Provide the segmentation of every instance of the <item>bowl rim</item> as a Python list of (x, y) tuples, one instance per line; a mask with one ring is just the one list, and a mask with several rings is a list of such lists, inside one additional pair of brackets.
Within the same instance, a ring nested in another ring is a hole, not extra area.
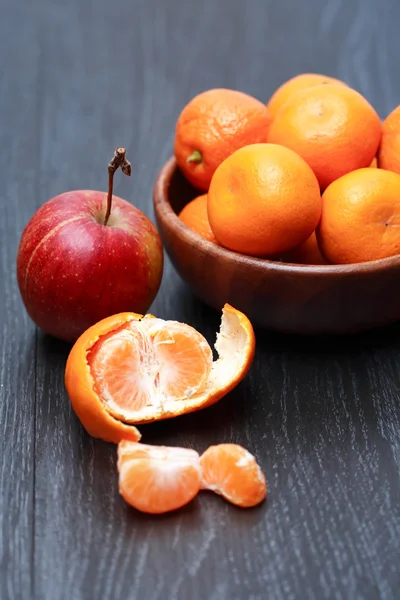
[[(172, 207), (166, 192), (174, 172), (179, 169), (175, 157), (171, 156), (164, 164), (159, 171), (154, 184), (153, 193), (154, 208), (157, 214), (157, 205), (162, 206), (164, 214), (169, 220), (172, 228), (186, 239), (187, 243), (201, 245), (203, 249), (226, 260), (238, 262), (242, 264), (274, 271), (289, 275), (294, 273), (307, 276), (320, 275), (338, 276), (360, 274), (368, 274), (388, 271), (396, 267), (400, 267), (400, 254), (385, 258), (369, 261), (336, 265), (305, 265), (293, 263), (275, 261), (265, 258), (259, 258), (232, 251), (207, 240), (187, 227), (180, 219)], [(198, 189), (199, 195), (206, 193)]]

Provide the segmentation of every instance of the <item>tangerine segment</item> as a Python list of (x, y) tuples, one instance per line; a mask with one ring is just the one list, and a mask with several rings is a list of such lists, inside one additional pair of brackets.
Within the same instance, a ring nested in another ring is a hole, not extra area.
[(211, 348), (205, 338), (197, 331), (188, 325), (177, 322), (169, 321), (154, 333), (153, 342), (155, 352), (156, 362), (160, 365), (159, 376), (159, 387), (163, 390), (167, 398), (178, 399), (191, 396), (203, 388), (212, 368), (213, 357)]
[(138, 510), (148, 513), (159, 514), (171, 511), (180, 508), (189, 502), (198, 494), (201, 484), (201, 472), (198, 452), (190, 449), (139, 444), (123, 440), (118, 444), (118, 461), (117, 466), (119, 474), (119, 492), (127, 502)]
[(227, 443), (209, 447), (200, 458), (202, 473), (202, 487), (221, 495), (230, 502), (241, 507), (251, 507), (257, 505), (265, 499), (267, 491), (266, 480), (254, 457), (244, 448), (239, 445)]
[(141, 331), (140, 322), (136, 328), (137, 333), (134, 337), (131, 332), (123, 329), (117, 334), (99, 341), (96, 350), (91, 350), (89, 356), (95, 389), (106, 405), (115, 412), (121, 409), (139, 409), (146, 405), (149, 400), (149, 392), (146, 379), (140, 376), (140, 370), (141, 356), (145, 351), (143, 347), (146, 343)]
[[(94, 390), (94, 382), (89, 372), (87, 360), (87, 350), (95, 345), (98, 340), (102, 337), (131, 321), (137, 321), (143, 318), (142, 316), (134, 313), (121, 313), (104, 319), (84, 332), (75, 343), (68, 357), (65, 374), (65, 384), (73, 409), (88, 433), (93, 437), (100, 438), (105, 441), (118, 443), (121, 439), (140, 441), (141, 434), (134, 426), (121, 422), (108, 413), (104, 405)], [(144, 318), (151, 320), (151, 314)]]
[(212, 363), (212, 353), (203, 336), (189, 326), (152, 317), (125, 313), (104, 319), (90, 328), (77, 340), (68, 357), (65, 379), (67, 391), (74, 409), (87, 431), (93, 436), (117, 443), (123, 439), (139, 439), (140, 433), (128, 424), (146, 423), (174, 417), (201, 409), (216, 402), (234, 388), (246, 375), (254, 358), (255, 338), (251, 323), (243, 313), (226, 303), (223, 309), (220, 329), (215, 345), (219, 358)]

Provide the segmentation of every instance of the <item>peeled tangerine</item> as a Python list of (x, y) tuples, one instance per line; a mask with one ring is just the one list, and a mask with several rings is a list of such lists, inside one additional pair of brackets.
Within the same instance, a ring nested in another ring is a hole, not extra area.
[(255, 338), (252, 325), (244, 314), (227, 304), (223, 307), (220, 330), (214, 344), (219, 357), (214, 362), (211, 348), (205, 338), (193, 328), (183, 323), (162, 320), (149, 315), (143, 316), (132, 313), (122, 313), (105, 319), (88, 329), (75, 343), (68, 358), (65, 375), (66, 388), (73, 407), (82, 424), (90, 435), (117, 443), (124, 439), (138, 442), (141, 436), (135, 425), (169, 418), (195, 411), (215, 403), (237, 385), (247, 373), (253, 360), (255, 348)]
[(194, 450), (183, 448), (145, 445), (124, 440), (118, 444), (118, 454), (119, 490), (123, 497), (130, 505), (143, 512), (156, 514), (168, 512), (179, 508), (190, 502), (201, 489), (208, 489), (221, 495), (230, 502), (241, 507), (251, 507), (265, 500), (267, 491), (265, 478), (254, 457), (244, 448), (235, 444), (223, 444), (212, 446), (201, 456)]

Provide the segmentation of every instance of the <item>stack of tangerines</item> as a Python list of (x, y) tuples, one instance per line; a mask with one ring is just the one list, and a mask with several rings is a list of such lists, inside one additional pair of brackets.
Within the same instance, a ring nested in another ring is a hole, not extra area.
[(267, 104), (239, 91), (224, 89), (213, 89), (197, 95), (182, 111), (176, 124), (175, 154), (178, 165), (185, 176), (202, 194), (184, 207), (179, 216), (188, 227), (210, 241), (234, 251), (253, 256), (306, 264), (343, 264), (375, 260), (400, 253), (400, 105), (382, 122), (371, 104), (357, 91), (339, 80), (316, 74), (301, 74), (283, 84), (272, 96)]

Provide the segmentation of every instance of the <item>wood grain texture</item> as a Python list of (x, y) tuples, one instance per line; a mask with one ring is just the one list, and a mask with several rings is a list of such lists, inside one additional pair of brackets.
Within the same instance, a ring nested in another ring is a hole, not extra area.
[[(21, 306), (15, 280), (15, 254), (21, 229), (39, 205), (53, 195), (72, 188), (105, 189), (108, 158), (117, 145), (127, 146), (133, 167), (133, 178), (118, 178), (115, 190), (153, 218), (151, 199), (154, 177), (171, 152), (175, 121), (182, 107), (197, 91), (216, 86), (236, 87), (265, 100), (282, 81), (301, 71), (316, 71), (342, 78), (365, 94), (383, 117), (400, 101), (398, 70), (400, 4), (392, 0), (281, 2), (261, 0), (205, 0), (200, 6), (187, 0), (47, 1), (8, 3), (1, 0), (0, 40), (3, 64), (1, 84), (1, 176), (2, 186), (0, 320), (1, 329), (0, 480), (0, 599), (146, 600), (307, 599), (369, 600), (398, 598), (400, 537), (400, 327), (351, 338), (315, 341), (257, 331), (257, 354), (251, 373), (234, 392), (212, 408), (186, 417), (141, 428), (144, 442), (192, 446), (201, 451), (213, 442), (230, 441), (241, 443), (255, 454), (267, 476), (270, 494), (265, 504), (251, 511), (238, 510), (207, 492), (178, 513), (156, 518), (137, 514), (117, 494), (116, 447), (88, 438), (71, 410), (62, 379), (69, 346), (36, 332)], [(195, 325), (212, 342), (220, 315), (195, 300), (167, 260), (162, 287), (151, 311), (161, 317), (183, 320)]]
[[(4, 43), (2, 57), (0, 104), (1, 124), (0, 128), (1, 200), (0, 236), (1, 243), (0, 284), (0, 458), (0, 598), (30, 598), (32, 590), (32, 572), (34, 513), (34, 440), (36, 341), (35, 328), (25, 314), (16, 284), (15, 261), (19, 236), (29, 213), (35, 209), (38, 191), (38, 155), (40, 140), (40, 70), (39, 51), (31, 8), (7, 4), (2, 7), (0, 23), (0, 38)], [(13, 69), (6, 68), (4, 51), (7, 46), (7, 56), (12, 56)], [(8, 34), (14, 30), (19, 30), (19, 39)], [(26, 53), (25, 46), (31, 49)]]

